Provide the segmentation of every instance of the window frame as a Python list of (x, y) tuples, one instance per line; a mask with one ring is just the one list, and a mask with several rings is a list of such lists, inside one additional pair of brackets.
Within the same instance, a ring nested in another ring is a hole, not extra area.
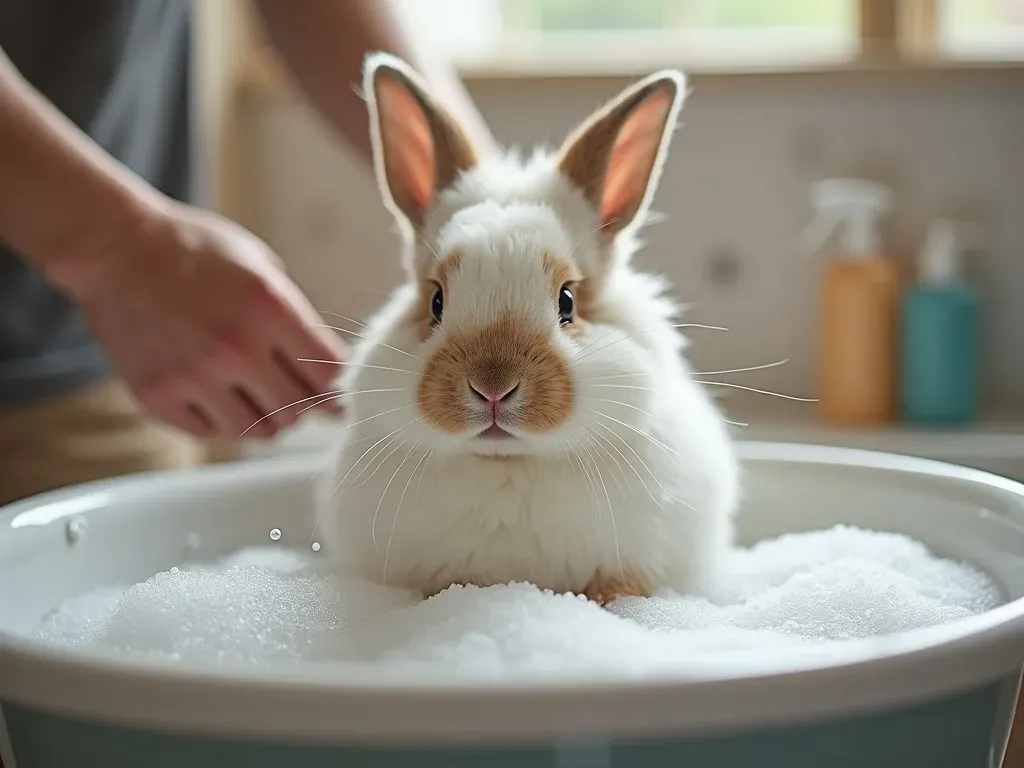
[[(853, 0), (856, 31), (851, 48), (820, 50), (805, 56), (775, 45), (751, 55), (714, 57), (703, 52), (688, 56), (658, 46), (637, 46), (621, 40), (614, 56), (608, 54), (608, 48), (602, 48), (600, 55), (586, 55), (575, 49), (538, 56), (535, 49), (500, 51), (498, 55), (484, 55), (455, 63), (465, 80), (597, 77), (631, 77), (667, 67), (681, 68), (691, 75), (707, 76), (868, 74), (873, 73), (994, 73), (1024, 70), (1024, 50), (1020, 57), (964, 57), (945, 47), (941, 0)], [(278, 90), (286, 86), (286, 78), (270, 46), (258, 33), (245, 63), (243, 88)]]

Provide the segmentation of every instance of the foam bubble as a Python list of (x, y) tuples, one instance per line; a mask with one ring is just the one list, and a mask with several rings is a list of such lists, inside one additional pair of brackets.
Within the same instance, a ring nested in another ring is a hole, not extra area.
[(214, 565), (184, 567), (127, 588), (100, 589), (68, 601), (45, 618), (35, 636), (62, 645), (102, 648), (182, 660), (254, 665), (272, 663), (357, 663), (499, 678), (529, 672), (650, 672), (720, 653), (765, 648), (796, 652), (812, 644), (878, 636), (953, 621), (995, 607), (1001, 600), (995, 584), (975, 568), (933, 556), (922, 544), (904, 536), (839, 527), (830, 530), (787, 535), (730, 553), (722, 577), (686, 597), (663, 591), (650, 599), (624, 598), (605, 610), (575, 595), (556, 595), (523, 583), (487, 588), (452, 587), (426, 602), (410, 592), (333, 575), (324, 559), (278, 546), (242, 550)]

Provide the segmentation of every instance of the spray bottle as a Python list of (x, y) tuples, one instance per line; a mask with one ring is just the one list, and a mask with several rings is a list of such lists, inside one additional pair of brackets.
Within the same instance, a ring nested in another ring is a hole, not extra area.
[(978, 345), (978, 298), (973, 288), (961, 279), (961, 258), (964, 251), (977, 243), (976, 232), (964, 224), (941, 218), (932, 223), (918, 260), (919, 283), (906, 298), (903, 320), (903, 411), (908, 420), (929, 424), (947, 424), (967, 422), (975, 416), (977, 405)]
[(826, 269), (822, 283), (819, 368), (820, 407), (824, 420), (840, 425), (867, 426), (890, 423), (895, 419), (899, 285), (899, 271), (884, 252), (880, 227), (882, 217), (892, 209), (892, 192), (881, 184), (861, 179), (841, 178), (823, 180), (812, 185), (810, 198), (817, 215), (805, 237), (805, 243), (812, 252), (818, 252), (838, 230), (838, 252)]

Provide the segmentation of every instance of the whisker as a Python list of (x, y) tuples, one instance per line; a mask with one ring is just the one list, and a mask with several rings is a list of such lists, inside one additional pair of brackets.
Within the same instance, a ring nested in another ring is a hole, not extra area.
[(329, 498), (332, 498), (342, 487), (346, 480), (366, 456), (369, 453), (378, 445), (388, 439), (392, 438), (400, 432), (424, 417), (418, 417), (420, 418), (409, 422), (384, 436), (380, 438), (353, 463), (342, 479), (337, 485)]
[(436, 483), (438, 467), (439, 467), (441, 462), (440, 459), (437, 461), (435, 461), (434, 466), (431, 473), (432, 476), (431, 483)]
[[(330, 401), (340, 399), (348, 395), (375, 393), (394, 391), (408, 391), (404, 388), (396, 388), (394, 389), (383, 389), (367, 390), (351, 392), (336, 392), (331, 394), (323, 400), (301, 409), (298, 413), (299, 414)], [(387, 411), (384, 413), (390, 413), (394, 411)], [(413, 406), (403, 406), (404, 408)]]
[[(570, 449), (580, 465), (581, 470), (587, 482), (588, 495), (595, 511), (598, 516), (598, 524), (601, 519), (596, 486), (591, 475), (580, 454), (575, 448), (570, 445)], [(598, 529), (600, 532), (600, 525)]]
[(620, 388), (651, 392), (658, 391), (653, 388), (639, 386), (627, 385), (605, 384), (593, 384), (586, 382), (584, 386), (590, 386), (606, 388)]
[[(637, 477), (641, 484), (655, 502), (660, 508), (660, 504), (642, 478), (627, 457), (607, 438), (595, 431), (591, 430), (592, 434), (601, 439), (617, 453), (626, 463)], [(590, 417), (586, 417), (596, 426), (606, 427)]]
[(298, 400), (281, 407), (261, 417), (254, 422), (241, 433), (239, 437), (243, 437), (250, 430), (264, 420), (288, 408), (319, 398), (325, 398), (319, 402), (314, 404), (314, 407), (335, 398), (339, 395), (338, 391), (332, 391), (315, 395)]
[(316, 324), (312, 327), (320, 327), (346, 333), (374, 344), (379, 345), (417, 360), (421, 360), (421, 358), (406, 351), (393, 346), (381, 341), (377, 340), (371, 338), (346, 328), (325, 324)]
[[(603, 428), (625, 445), (628, 450), (634, 455), (661, 490), (669, 498), (687, 507), (696, 513), (697, 509), (690, 504), (676, 497), (665, 487), (643, 459), (624, 438), (608, 426), (591, 419), (596, 425)], [(643, 435), (650, 439), (657, 444), (649, 435)], [(661, 506), (659, 502), (651, 495), (653, 500)], [(650, 494), (650, 489), (644, 484)]]
[(621, 401), (602, 398), (586, 397), (581, 398), (581, 399), (618, 405), (629, 408), (642, 414), (658, 422), (664, 423), (664, 420), (652, 413), (636, 406)]
[[(585, 397), (583, 399), (616, 404), (636, 410), (659, 422), (664, 423), (664, 420), (654, 414), (625, 402), (601, 398)], [(624, 385), (591, 385), (589, 386), (617, 387), (647, 391), (657, 391), (651, 388), (626, 386)], [(741, 427), (749, 427), (748, 423), (728, 420), (723, 417), (723, 421), (728, 424)]]
[(400, 387), (398, 388), (382, 388), (365, 390), (347, 391), (334, 393), (333, 396), (342, 397), (353, 395), (357, 395), (375, 393), (398, 392), (403, 392), (412, 391), (406, 387)]
[(431, 458), (434, 456), (434, 448), (436, 447), (437, 439), (436, 437), (432, 442), (430, 448), (428, 449), (426, 462), (424, 463), (419, 482), (418, 481), (417, 490), (415, 498), (416, 503), (418, 504), (423, 481)]
[(424, 236), (419, 237), (419, 241), (423, 243), (432, 254), (435, 258), (436, 261), (441, 261), (441, 256), (434, 244), (432, 244), (428, 238)]
[(576, 467), (572, 462), (565, 441), (560, 435), (555, 435), (559, 442), (560, 448), (574, 476), (578, 473)]
[(417, 374), (418, 372), (405, 369), (360, 363), (341, 362), (323, 359), (297, 358), (298, 362), (326, 364), (349, 368), (366, 368), (407, 373), (412, 374)]
[[(595, 438), (596, 434), (586, 426), (581, 424), (584, 430), (584, 435), (595, 448), (611, 459), (616, 461), (617, 467), (624, 480), (628, 486), (628, 481), (621, 466), (607, 450), (597, 442)], [(621, 498), (625, 499), (627, 495), (624, 489), (613, 473), (612, 477)]]
[(570, 361), (578, 361), (583, 359), (617, 344), (643, 334), (666, 328), (676, 329), (683, 328), (696, 328), (710, 330), (728, 331), (729, 329), (725, 327), (693, 323), (678, 323), (676, 324), (662, 325), (656, 326), (626, 335), (585, 355), (582, 353), (599, 341), (617, 332), (621, 332), (621, 329), (616, 328), (603, 335), (596, 340), (583, 347)]
[[(364, 328), (370, 327), (365, 323), (356, 319), (335, 312), (327, 311), (321, 311), (322, 314), (326, 314), (348, 322), (350, 322)], [(338, 330), (332, 326), (325, 326), (333, 329)]]
[(338, 399), (341, 395), (337, 394), (334, 394), (324, 398), (324, 400), (314, 403), (304, 407), (297, 412), (296, 416), (299, 416), (309, 410), (330, 401)]
[(399, 432), (404, 427), (397, 429), (381, 438), (367, 449), (349, 468), (345, 474), (335, 487), (329, 497), (330, 501), (342, 488), (346, 480), (365, 457), (372, 450), (378, 445)]
[(755, 371), (773, 368), (783, 365), (789, 362), (788, 358), (773, 362), (749, 367), (738, 368), (725, 370), (695, 372), (691, 375), (696, 376), (720, 375)]
[[(321, 476), (319, 472), (313, 472), (304, 486), (308, 489), (312, 487), (313, 485)], [(354, 440), (348, 441), (347, 445), (355, 445), (370, 439), (376, 436), (371, 434)], [(319, 526), (320, 520), (317, 516), (313, 527), (309, 543), (312, 544)]]
[(582, 446), (594, 462), (594, 468), (603, 490), (607, 501), (613, 533), (617, 562), (619, 569), (621, 578), (625, 580), (621, 557), (619, 542), (617, 534), (617, 527), (609, 494), (598, 464), (587, 446)]
[[(382, 584), (386, 585), (387, 572), (389, 561), (390, 553), (399, 515), (407, 493), (413, 479), (421, 464), (425, 466), (424, 461), (430, 458), (430, 451), (420, 459), (414, 467), (404, 488), (398, 504), (392, 524), (386, 549), (383, 567)], [(400, 470), (402, 465), (398, 466)], [(405, 461), (402, 462), (404, 466)], [(414, 451), (416, 446), (413, 447)]]
[(625, 378), (646, 377), (649, 375), (641, 372), (636, 372), (634, 373), (628, 373), (611, 375), (596, 377), (588, 377), (587, 382), (609, 380)]
[[(339, 431), (344, 431), (353, 428), (376, 418), (410, 408), (416, 407), (416, 404), (410, 404), (381, 412), (377, 412), (354, 423), (343, 426)], [(315, 406), (308, 406), (303, 411)]]
[(784, 399), (805, 402), (818, 402), (817, 398), (806, 398), (779, 393), (726, 382), (721, 382), (701, 381), (694, 379), (695, 383), (713, 386), (718, 386), (725, 387), (778, 397)]
[[(392, 455), (409, 442), (407, 438), (397, 445), (380, 461), (369, 475), (362, 480), (357, 482), (353, 480), (353, 487), (361, 487), (370, 481), (373, 477), (384, 465)], [(386, 450), (387, 446), (376, 455), (378, 456)]]
[(682, 461), (688, 467), (693, 468), (688, 459), (653, 436), (629, 424), (596, 409), (590, 408), (589, 410), (597, 415), (610, 420), (629, 429), (639, 435), (647, 439), (667, 453), (674, 456)]
[(568, 256), (570, 259), (590, 236), (598, 232), (613, 223), (612, 221), (607, 221), (587, 233), (576, 242), (569, 252)]
[[(426, 431), (420, 435), (420, 436), (412, 446), (398, 466), (393, 474), (386, 484), (376, 507), (371, 526), (371, 535), (374, 545), (378, 552), (375, 532), (376, 524), (381, 506), (392, 483), (408, 460), (413, 454), (425, 435)], [(385, 576), (386, 574), (386, 559), (385, 561)], [(410, 474), (410, 483), (413, 476)], [(396, 522), (397, 520), (397, 514), (398, 510), (396, 510)], [(394, 525), (392, 528), (392, 536), (394, 529)], [(404, 491), (402, 498), (404, 501)]]
[[(373, 456), (368, 459), (366, 464), (360, 472), (353, 479), (349, 484), (350, 490), (362, 484), (359, 481), (371, 467), (375, 461), (387, 451), (390, 446), (398, 441), (395, 450), (400, 449), (402, 445), (406, 444), (407, 439), (400, 439), (399, 435), (396, 431), (391, 437)], [(390, 454), (381, 460), (366, 479), (370, 480)]]

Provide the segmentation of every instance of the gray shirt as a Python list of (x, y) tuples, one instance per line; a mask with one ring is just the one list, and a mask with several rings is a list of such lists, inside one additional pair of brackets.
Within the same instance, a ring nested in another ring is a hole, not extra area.
[[(191, 52), (192, 0), (1, 0), (0, 5), (0, 45), (26, 79), (70, 119), (113, 156), (166, 194), (187, 202), (202, 202), (195, 126)], [(71, 393), (110, 374), (106, 362), (77, 307), (47, 283), (37, 269), (0, 244), (0, 409)]]

